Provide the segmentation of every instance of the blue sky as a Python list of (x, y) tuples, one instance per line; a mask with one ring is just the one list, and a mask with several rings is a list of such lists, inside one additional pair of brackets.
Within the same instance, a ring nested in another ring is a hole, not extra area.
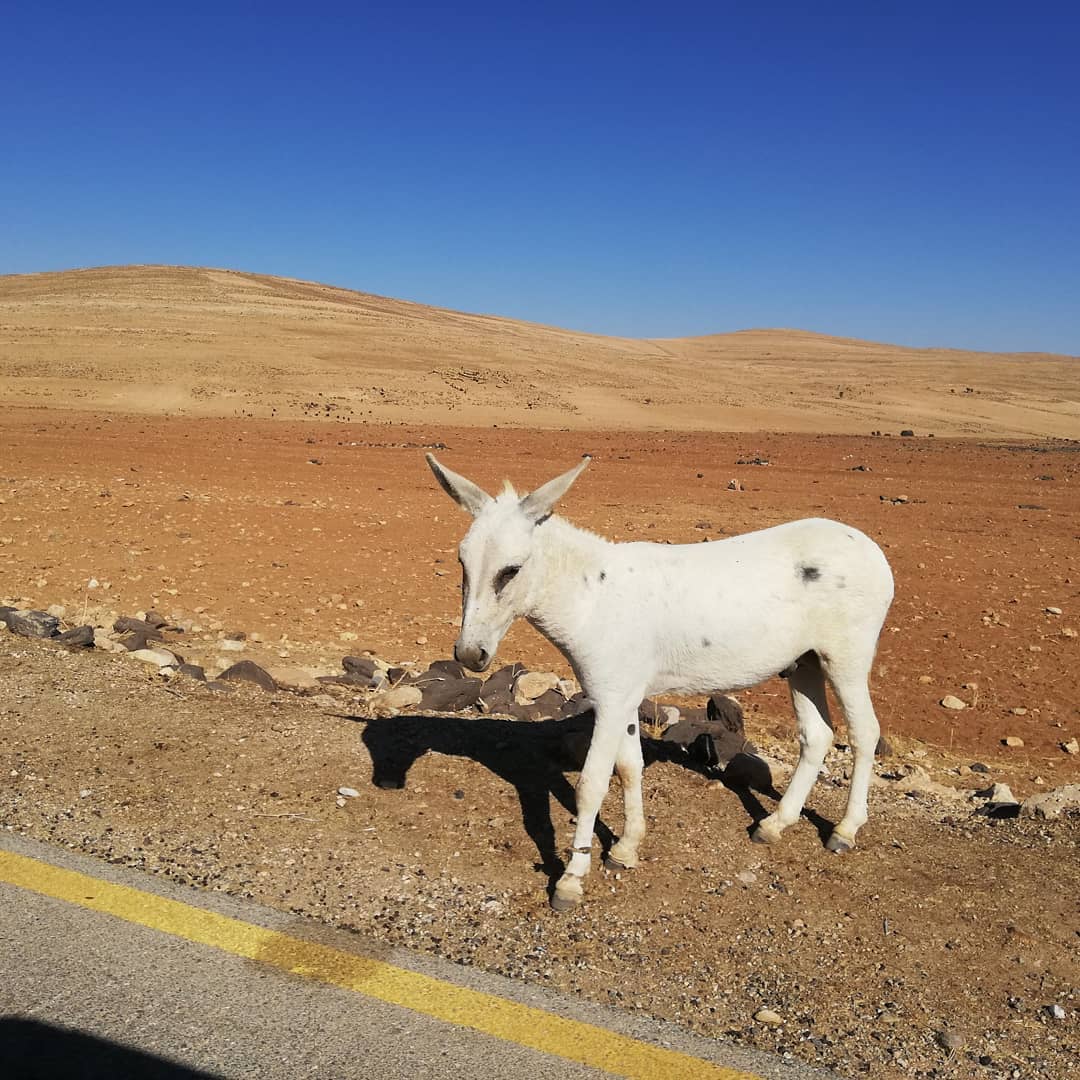
[(106, 5), (95, 19), (37, 5), (8, 6), (0, 39), (0, 274), (133, 262), (211, 265), (299, 277), (449, 307), (629, 336), (682, 336), (761, 326), (789, 326), (908, 344), (1080, 353), (1080, 8), (1031, 5), (896, 5), (897, 14), (859, 14), (859, 6), (772, 6), (665, 4), (513, 5), (312, 5), (304, 18), (296, 5), (233, 5), (229, 16), (202, 15), (196, 3), (177, 16)]

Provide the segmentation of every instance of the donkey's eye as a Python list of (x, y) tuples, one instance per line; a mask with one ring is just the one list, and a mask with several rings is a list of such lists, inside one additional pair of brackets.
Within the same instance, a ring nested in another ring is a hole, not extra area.
[(518, 573), (521, 567), (517, 565), (511, 565), (502, 569), (496, 576), (494, 583), (494, 589), (496, 594), (500, 593), (503, 589)]

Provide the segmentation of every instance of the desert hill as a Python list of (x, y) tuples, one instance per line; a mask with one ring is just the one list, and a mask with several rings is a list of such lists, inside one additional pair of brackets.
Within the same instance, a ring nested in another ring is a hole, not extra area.
[(752, 330), (694, 338), (643, 340), (599, 336), (498, 317), (463, 313), (292, 279), (206, 268), (131, 266), (0, 277), (0, 405), (197, 416), (275, 416), (560, 428), (781, 430), (801, 432), (861, 433), (906, 428), (943, 435), (1080, 437), (1080, 358), (1039, 354), (1003, 354), (901, 347), (792, 330)]

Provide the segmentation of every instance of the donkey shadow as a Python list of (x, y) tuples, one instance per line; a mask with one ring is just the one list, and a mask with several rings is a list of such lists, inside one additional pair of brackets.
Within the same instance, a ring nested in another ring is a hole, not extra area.
[[(540, 859), (535, 868), (546, 873), (553, 884), (566, 868), (560, 857), (550, 810), (552, 797), (572, 815), (576, 812), (575, 790), (566, 777), (564, 744), (568, 736), (578, 736), (587, 740), (592, 726), (592, 717), (523, 722), (487, 717), (465, 719), (453, 716), (403, 715), (372, 719), (349, 717), (363, 724), (362, 738), (373, 764), (372, 783), (384, 789), (404, 789), (409, 770), (418, 759), (428, 753), (464, 757), (479, 763), (512, 786), (518, 795), (524, 828), (536, 847)], [(595, 830), (606, 852), (617, 839), (609, 827), (598, 817)]]
[[(513, 787), (518, 797), (524, 827), (539, 854), (535, 869), (546, 874), (551, 888), (564, 871), (551, 814), (552, 797), (572, 816), (576, 813), (575, 789), (565, 774), (580, 770), (595, 720), (591, 711), (567, 718), (525, 722), (490, 717), (464, 718), (457, 716), (407, 715), (372, 719), (348, 717), (364, 726), (361, 738), (372, 759), (372, 784), (385, 789), (403, 789), (412, 765), (427, 752), (467, 758), (480, 764)], [(756, 796), (779, 800), (767, 763), (752, 754), (739, 754), (726, 770), (678, 745), (644, 737), (643, 750), (646, 768), (659, 761), (667, 761), (707, 778), (720, 780), (738, 797), (751, 822), (748, 832), (769, 813)], [(594, 829), (605, 854), (618, 838), (599, 816)], [(832, 826), (811, 811), (803, 810), (825, 840)]]

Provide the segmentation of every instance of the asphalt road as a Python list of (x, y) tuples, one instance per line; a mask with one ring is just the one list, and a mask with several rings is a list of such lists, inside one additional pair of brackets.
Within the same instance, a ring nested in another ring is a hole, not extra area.
[(825, 1080), (820, 1071), (685, 1033), (673, 1027), (399, 950), (389, 950), (338, 931), (231, 898), (187, 888), (10, 835), (0, 837), (0, 1075), (7, 1080), (81, 1080), (220, 1078), (416, 1080), (416, 1076), (494, 1080), (627, 1076), (669, 1078)]

